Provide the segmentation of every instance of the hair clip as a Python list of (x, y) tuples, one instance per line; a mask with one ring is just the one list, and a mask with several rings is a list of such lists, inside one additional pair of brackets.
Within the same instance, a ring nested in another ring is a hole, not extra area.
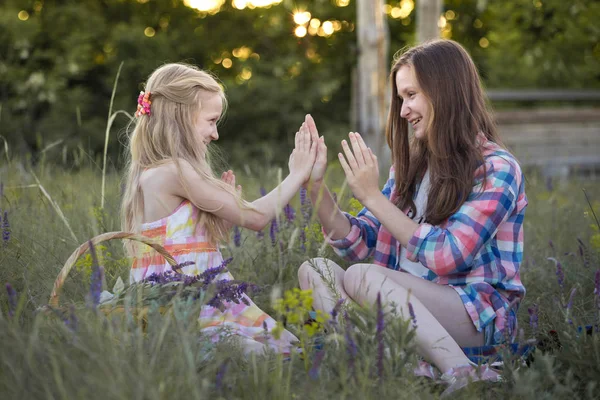
[(145, 93), (144, 91), (141, 91), (139, 96), (138, 97), (138, 102), (137, 111), (136, 111), (134, 116), (139, 117), (142, 115), (146, 115), (150, 116), (151, 112), (150, 92)]

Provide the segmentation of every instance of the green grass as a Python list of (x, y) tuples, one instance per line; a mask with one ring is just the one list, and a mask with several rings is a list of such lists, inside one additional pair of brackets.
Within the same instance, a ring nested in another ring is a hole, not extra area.
[[(120, 177), (115, 172), (107, 174), (104, 210), (100, 209), (102, 169), (94, 166), (72, 170), (42, 162), (32, 170), (48, 194), (41, 192), (32, 174), (20, 172), (15, 162), (3, 163), (1, 209), (7, 213), (10, 224), (10, 240), (0, 248), (0, 283), (10, 283), (20, 294), (16, 316), (9, 317), (6, 290), (0, 296), (0, 399), (35, 398), (135, 399), (198, 398), (436, 398), (444, 388), (412, 376), (410, 366), (416, 358), (409, 323), (387, 315), (383, 339), (386, 349), (382, 372), (377, 366), (376, 316), (373, 310), (351, 310), (349, 315), (360, 334), (352, 334), (357, 346), (357, 355), (350, 357), (344, 329), (323, 331), (316, 336), (323, 344), (324, 355), (310, 345), (316, 337), (306, 337), (305, 357), (295, 355), (288, 361), (276, 355), (244, 358), (233, 341), (213, 345), (199, 332), (195, 323), (199, 306), (176, 302), (168, 315), (151, 314), (146, 329), (133, 317), (109, 320), (84, 306), (89, 284), (89, 259), (83, 258), (70, 275), (61, 293), (61, 305), (68, 311), (72, 303), (78, 326), (73, 330), (57, 316), (36, 311), (47, 303), (55, 278), (71, 252), (87, 239), (103, 232), (119, 230)], [(575, 326), (600, 323), (598, 296), (594, 294), (594, 274), (600, 267), (600, 233), (582, 190), (586, 190), (596, 213), (600, 213), (600, 182), (572, 180), (554, 183), (554, 190), (548, 191), (545, 181), (532, 172), (528, 174), (527, 193), (529, 200), (525, 225), (525, 260), (520, 273), (528, 292), (519, 312), (521, 339), (545, 339), (550, 331), (556, 331), (562, 346), (546, 352), (537, 351), (529, 367), (508, 361), (504, 370), (505, 384), (474, 384), (459, 393), (461, 398), (479, 398), (484, 394), (492, 398), (596, 398), (600, 390), (600, 334), (578, 335)], [(263, 289), (252, 298), (266, 311), (275, 316), (271, 296), (297, 286), (296, 268), (306, 259), (317, 256), (335, 257), (329, 248), (322, 246), (322, 235), (313, 220), (309, 225), (305, 252), (299, 247), (299, 218), (292, 224), (283, 224), (277, 238), (283, 245), (272, 246), (267, 227), (262, 240), (252, 231), (243, 231), (241, 248), (227, 242), (222, 249), (224, 255), (234, 257), (229, 270), (238, 279), (258, 284)], [(269, 190), (277, 184), (277, 168), (237, 168), (238, 178), (248, 199), (257, 198), (261, 184)], [(100, 251), (109, 289), (120, 275), (127, 283), (129, 262), (124, 256), (122, 243), (108, 243)], [(539, 308), (539, 329), (530, 328), (528, 310), (535, 302)], [(565, 276), (563, 287), (558, 286), (555, 264), (547, 258), (554, 257), (561, 263)], [(340, 191), (342, 174), (334, 169), (329, 186)], [(567, 315), (566, 304), (574, 287), (573, 307)], [(295, 334), (302, 335), (301, 326), (289, 327)], [(302, 214), (296, 197), (294, 204), (298, 217)], [(340, 197), (345, 208), (349, 202), (348, 196)], [(581, 258), (578, 237), (585, 247)]]

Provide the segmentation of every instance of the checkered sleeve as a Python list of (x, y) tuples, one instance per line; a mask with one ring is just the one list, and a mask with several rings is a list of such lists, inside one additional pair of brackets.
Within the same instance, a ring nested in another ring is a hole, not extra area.
[[(374, 254), (378, 239), (379, 230), (381, 223), (367, 208), (363, 208), (355, 217), (347, 213), (343, 213), (348, 219), (351, 225), (351, 229), (347, 236), (336, 240), (328, 239), (325, 233), (326, 242), (332, 246), (336, 254), (346, 259), (353, 261), (361, 261)], [(392, 166), (388, 180), (382, 190), (382, 192), (389, 200), (394, 186), (394, 170)]]
[[(495, 237), (500, 225), (510, 217), (516, 206), (520, 182), (522, 178), (519, 166), (513, 158), (499, 156), (493, 156), (486, 159), (487, 179), (476, 180), (473, 189), (466, 202), (442, 226), (433, 226), (429, 224), (423, 224), (416, 230), (407, 247), (407, 258), (413, 261), (418, 261), (439, 276), (468, 273), (474, 264), (474, 260), (479, 251)], [(483, 166), (476, 172), (476, 176), (483, 176)], [(499, 243), (504, 238), (495, 238)]]

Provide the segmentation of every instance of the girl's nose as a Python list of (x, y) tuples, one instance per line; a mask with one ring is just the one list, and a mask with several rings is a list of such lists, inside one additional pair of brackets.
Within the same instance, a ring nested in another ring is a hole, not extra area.
[(401, 117), (406, 119), (410, 113), (410, 109), (406, 102), (403, 102), (401, 109)]
[(216, 128), (211, 135), (211, 139), (216, 141), (217, 139), (218, 141), (219, 137), (218, 131)]

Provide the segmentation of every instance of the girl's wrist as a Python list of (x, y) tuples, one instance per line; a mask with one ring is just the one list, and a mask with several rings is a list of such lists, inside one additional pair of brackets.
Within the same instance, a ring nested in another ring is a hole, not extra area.
[(308, 181), (305, 185), (307, 189), (309, 189), (311, 193), (318, 193), (321, 189), (321, 188), (324, 184), (324, 180), (322, 177), (321, 179)]
[(288, 176), (289, 179), (295, 184), (302, 185), (302, 184), (304, 181), (304, 177), (299, 173), (294, 172), (290, 172)]

